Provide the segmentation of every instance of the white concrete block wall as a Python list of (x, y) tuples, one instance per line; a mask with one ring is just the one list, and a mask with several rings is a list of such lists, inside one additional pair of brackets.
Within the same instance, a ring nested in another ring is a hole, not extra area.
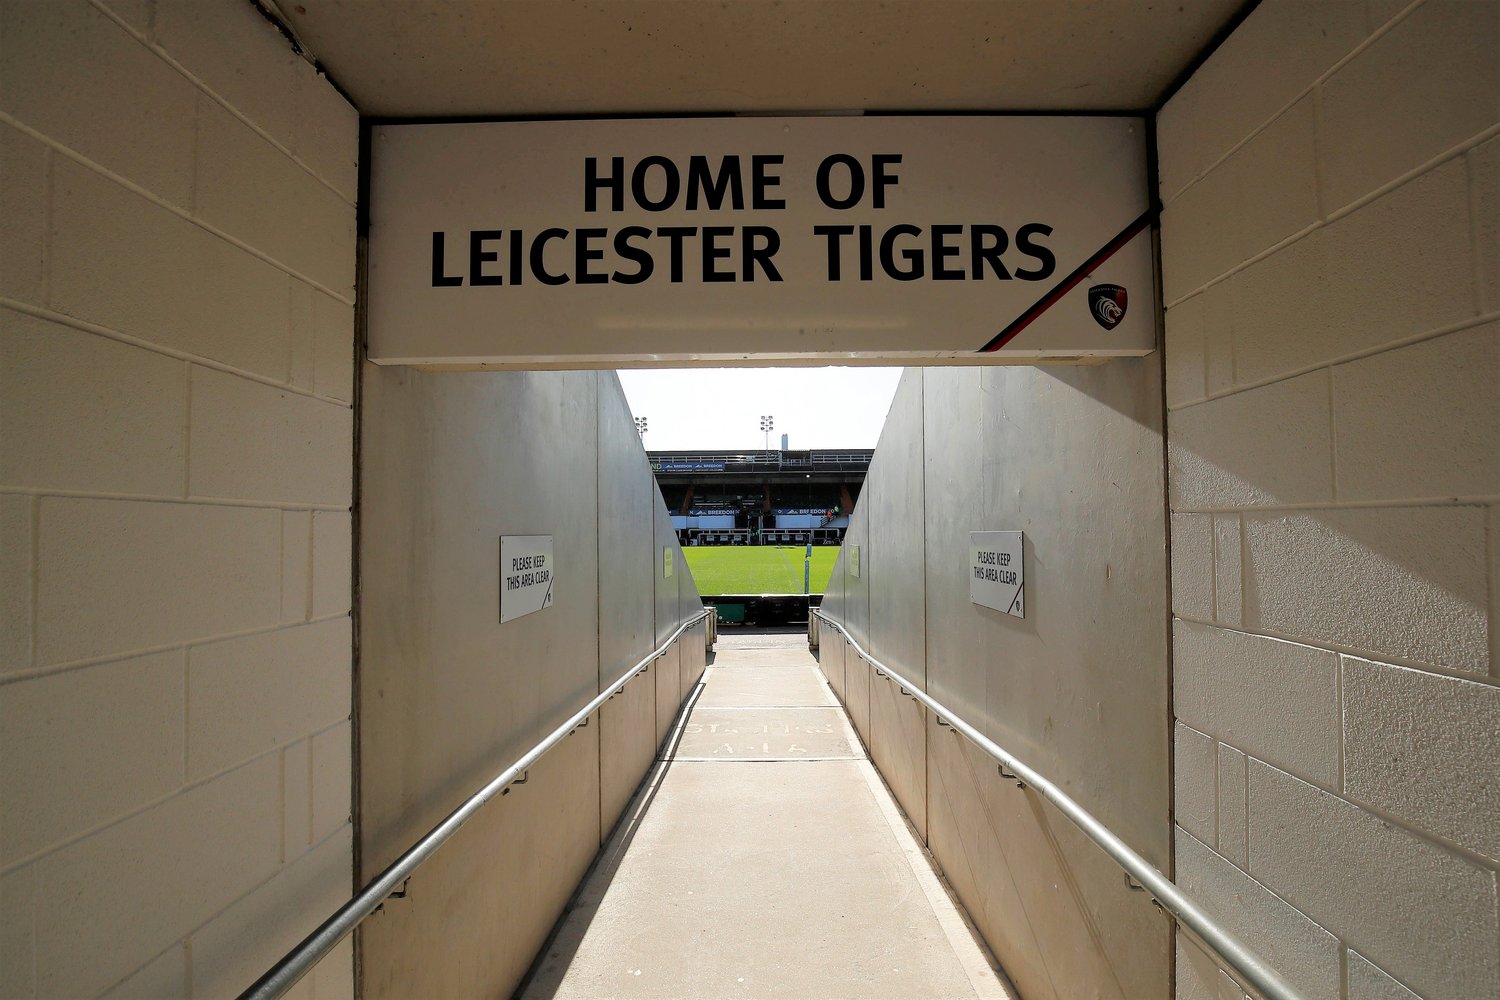
[[(5, 0), (0, 3), (0, 658), (0, 997), (231, 997), (349, 893), (351, 884), (350, 633), (354, 233), (357, 114), (244, 0)], [(320, 1000), (352, 995), (351, 951), (345, 946), (297, 989)]]
[[(1169, 468), (1173, 553), (1176, 865), (1179, 880), (1311, 996), (1355, 1000), (1500, 996), (1500, 839), (1500, 419), (1500, 5), (1489, 0), (1419, 0), (1413, 3), (1265, 0), (1167, 104), (1158, 118), (1163, 229)], [(1178, 998), (1240, 995), (1190, 942), (1178, 947)]]

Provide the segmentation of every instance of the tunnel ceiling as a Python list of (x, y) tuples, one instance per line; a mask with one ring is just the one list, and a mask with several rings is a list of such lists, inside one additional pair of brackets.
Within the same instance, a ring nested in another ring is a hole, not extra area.
[(989, 110), (1135, 110), (1150, 106), (1241, 7), (1244, 0), (885, 0), (622, 0), (618, 2), (433, 0), (374, 3), (369, 0), (280, 0), (276, 7), (302, 43), (367, 116), (575, 115), (608, 113)]

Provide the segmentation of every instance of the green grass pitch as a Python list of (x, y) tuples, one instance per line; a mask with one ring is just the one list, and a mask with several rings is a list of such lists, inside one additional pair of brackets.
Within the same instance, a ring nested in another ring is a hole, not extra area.
[[(688, 546), (683, 551), (700, 594), (710, 596), (728, 594), (803, 594), (805, 546)], [(814, 546), (812, 551), (811, 593), (822, 593), (826, 588), (839, 550), (839, 546)]]

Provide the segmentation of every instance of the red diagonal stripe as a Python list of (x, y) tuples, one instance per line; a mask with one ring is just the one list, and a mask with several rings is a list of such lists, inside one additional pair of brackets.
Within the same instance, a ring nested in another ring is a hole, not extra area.
[(979, 350), (978, 353), (991, 353), (1002, 347), (1049, 309), (1095, 269), (1104, 263), (1150, 224), (1154, 212), (1150, 208), (1082, 264)]

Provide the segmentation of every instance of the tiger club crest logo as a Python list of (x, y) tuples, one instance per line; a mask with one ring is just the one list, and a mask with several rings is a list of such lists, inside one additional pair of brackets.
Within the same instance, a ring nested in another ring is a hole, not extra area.
[(1088, 289), (1088, 302), (1091, 315), (1105, 330), (1113, 330), (1124, 318), (1127, 308), (1127, 290), (1122, 286), (1111, 284), (1097, 284)]

